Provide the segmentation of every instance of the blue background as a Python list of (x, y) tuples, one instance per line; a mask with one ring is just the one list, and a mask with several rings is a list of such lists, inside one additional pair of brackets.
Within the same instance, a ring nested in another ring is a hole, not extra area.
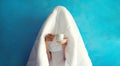
[(86, 49), (87, 47), (88, 52), (93, 64), (93, 66), (120, 66), (120, 54), (119, 50), (120, 46), (120, 1), (118, 0), (0, 0), (0, 66), (25, 66), (25, 65), (27, 61), (33, 45), (37, 35), (41, 27), (45, 20), (52, 11), (54, 7), (58, 5), (62, 5), (64, 6), (70, 11), (74, 18), (77, 24), (82, 36), (85, 43)]

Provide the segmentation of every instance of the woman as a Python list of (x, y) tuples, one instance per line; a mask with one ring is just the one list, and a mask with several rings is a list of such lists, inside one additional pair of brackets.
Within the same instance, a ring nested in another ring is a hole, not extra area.
[(67, 44), (68, 38), (67, 37), (63, 37), (65, 38), (61, 41), (54, 41), (55, 35), (56, 34), (47, 34), (45, 37), (46, 51), (48, 58), (49, 62), (49, 66), (64, 66), (65, 64), (65, 57), (66, 59), (65, 54), (65, 49)]

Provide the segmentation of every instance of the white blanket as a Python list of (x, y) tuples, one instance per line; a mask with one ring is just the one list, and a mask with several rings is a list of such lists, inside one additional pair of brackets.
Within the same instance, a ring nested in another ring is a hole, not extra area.
[(27, 64), (27, 66), (49, 66), (49, 62), (47, 58), (46, 50), (45, 45), (45, 35), (49, 33), (53, 33), (56, 34), (61, 33), (66, 34), (64, 35), (68, 37), (68, 43), (66, 49), (66, 62), (65, 60), (66, 65), (64, 66), (92, 66), (92, 64), (87, 52), (85, 47), (84, 44), (84, 43), (81, 36), (76, 24), (75, 23), (75, 22), (72, 16), (65, 7), (61, 6), (57, 6), (52, 13), (48, 18), (42, 27), (38, 35), (32, 50), (28, 61)]

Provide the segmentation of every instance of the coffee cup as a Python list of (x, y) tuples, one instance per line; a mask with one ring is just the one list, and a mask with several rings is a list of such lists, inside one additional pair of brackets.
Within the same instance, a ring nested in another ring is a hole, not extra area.
[(64, 40), (64, 34), (56, 34), (56, 41), (60, 41)]

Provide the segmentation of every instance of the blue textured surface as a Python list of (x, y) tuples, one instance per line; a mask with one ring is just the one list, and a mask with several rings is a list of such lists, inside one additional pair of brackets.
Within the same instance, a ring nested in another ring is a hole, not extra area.
[(120, 54), (119, 50), (120, 46), (120, 1), (118, 0), (0, 0), (0, 66), (25, 66), (25, 65), (27, 61), (31, 50), (39, 30), (41, 27), (41, 26), (45, 20), (52, 11), (54, 7), (58, 5), (62, 5), (64, 6), (70, 11), (74, 18), (81, 32), (81, 36), (82, 35), (87, 49), (93, 64), (93, 66), (120, 66)]

